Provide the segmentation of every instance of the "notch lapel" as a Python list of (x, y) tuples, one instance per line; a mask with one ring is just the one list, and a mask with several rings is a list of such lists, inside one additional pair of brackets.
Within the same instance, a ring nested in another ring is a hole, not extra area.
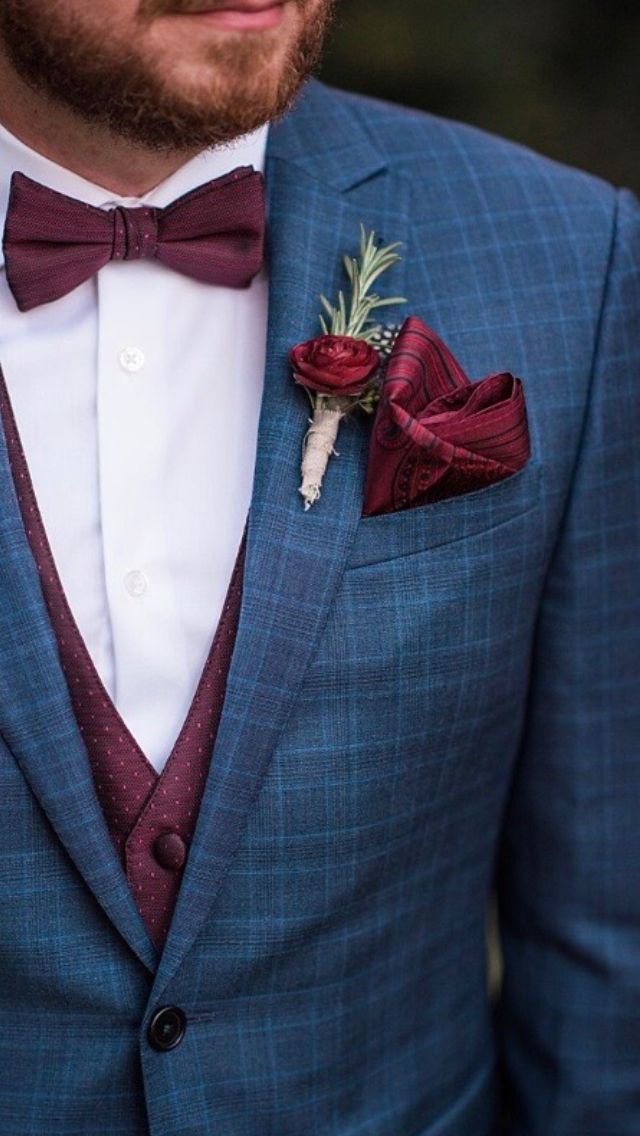
[[(292, 380), (287, 356), (293, 344), (319, 334), (320, 293), (333, 296), (343, 284), (342, 255), (357, 251), (360, 223), (380, 233), (385, 195), (368, 192), (361, 196), (356, 188), (384, 173), (384, 163), (368, 138), (328, 90), (313, 82), (294, 112), (277, 128), (272, 128), (268, 152), (267, 185), (269, 199), (270, 303), (265, 384), (260, 420), (254, 488), (249, 518), (242, 606), (226, 696), (208, 781), (178, 903), (151, 997), (157, 1001), (203, 923), (241, 839), (250, 807), (257, 795), (337, 591), (361, 513), (368, 430), (360, 417), (342, 426), (338, 442), (339, 457), (331, 458), (320, 500), (306, 513), (298, 492), (302, 443), (309, 415), (308, 397)], [(402, 189), (394, 197), (393, 239), (405, 240)], [(401, 265), (389, 273), (388, 290), (396, 295), (402, 283)]]

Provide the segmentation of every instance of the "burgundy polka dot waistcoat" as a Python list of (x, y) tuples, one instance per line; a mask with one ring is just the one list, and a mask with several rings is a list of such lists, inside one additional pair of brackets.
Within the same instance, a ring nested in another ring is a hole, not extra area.
[(221, 712), (240, 610), (245, 540), (241, 543), (219, 624), (187, 717), (161, 775), (156, 772), (124, 723), (104, 687), (78, 629), (62, 587), (43, 524), (5, 384), (0, 373), (0, 409), (12, 473), (28, 540), (39, 572), (43, 594), (57, 642), (61, 664), (93, 774), (96, 793), (139, 909), (157, 950), (163, 946), (171, 920), (197, 818)]

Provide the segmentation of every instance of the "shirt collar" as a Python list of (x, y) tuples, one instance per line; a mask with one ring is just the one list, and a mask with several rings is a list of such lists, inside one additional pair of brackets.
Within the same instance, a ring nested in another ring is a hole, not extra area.
[[(121, 197), (54, 162), (29, 147), (0, 124), (0, 236), (4, 230), (11, 177), (17, 171), (47, 187), (88, 204), (102, 208), (148, 204), (163, 208), (186, 193), (211, 180), (222, 176), (239, 166), (251, 166), (259, 172), (264, 172), (267, 140), (269, 125), (265, 124), (252, 133), (243, 136), (224, 146), (204, 151), (190, 160), (142, 197)], [(0, 268), (5, 264), (0, 241)]]

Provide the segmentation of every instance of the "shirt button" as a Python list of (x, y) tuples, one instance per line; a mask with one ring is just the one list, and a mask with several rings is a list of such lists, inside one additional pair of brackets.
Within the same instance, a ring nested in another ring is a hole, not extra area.
[(119, 363), (121, 367), (125, 372), (130, 374), (138, 372), (142, 369), (145, 363), (145, 356), (142, 350), (134, 346), (127, 346), (119, 353)]
[(135, 598), (143, 596), (148, 591), (148, 582), (147, 578), (143, 572), (139, 570), (132, 570), (127, 573), (124, 578), (124, 586), (129, 595)]

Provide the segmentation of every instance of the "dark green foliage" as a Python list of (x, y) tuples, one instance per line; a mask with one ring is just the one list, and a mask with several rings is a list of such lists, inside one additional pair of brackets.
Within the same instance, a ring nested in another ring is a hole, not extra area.
[(343, 0), (320, 76), (328, 82), (473, 123), (526, 144), (553, 157), (595, 172), (611, 181), (640, 190), (640, 3), (636, 0)]

